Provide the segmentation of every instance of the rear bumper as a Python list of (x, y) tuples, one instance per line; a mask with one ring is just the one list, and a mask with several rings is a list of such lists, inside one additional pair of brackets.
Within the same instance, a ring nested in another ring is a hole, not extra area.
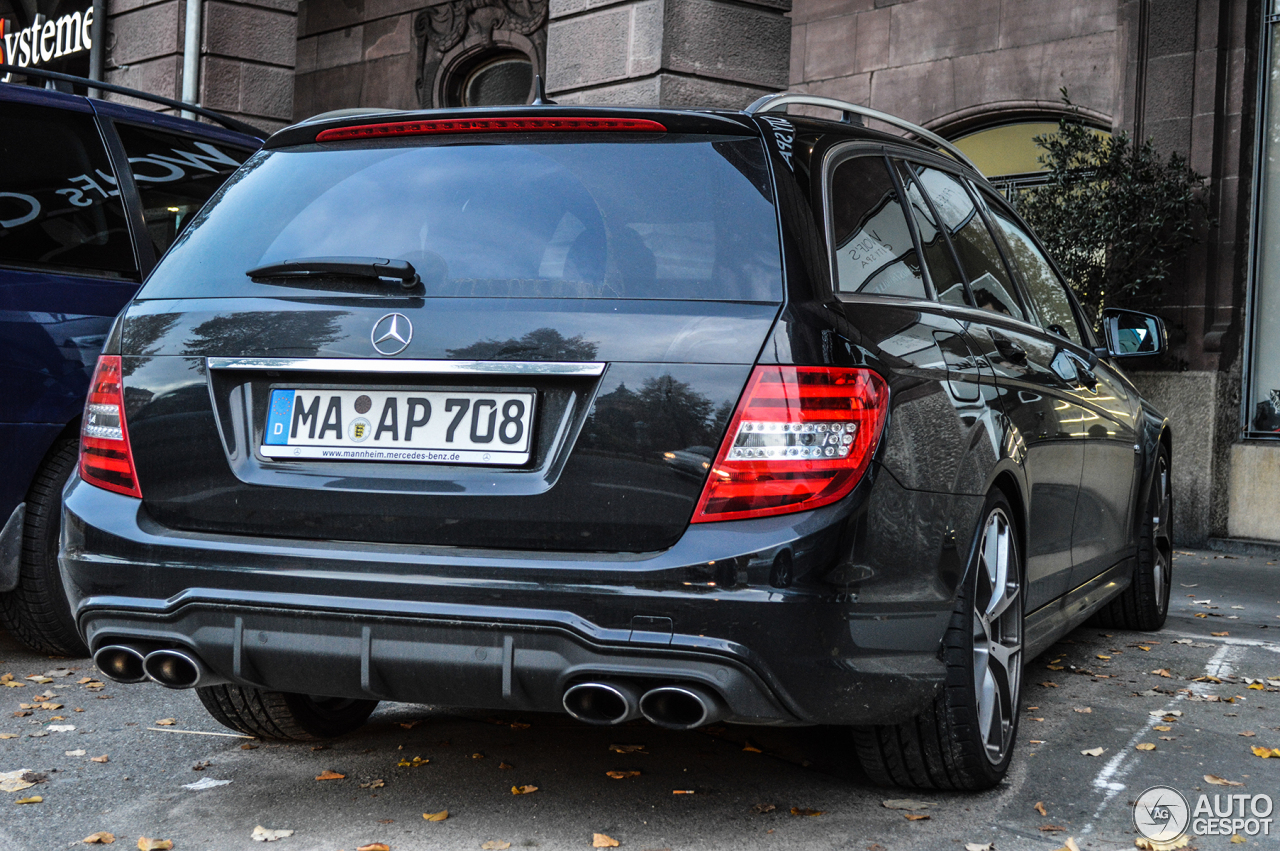
[[(481, 708), (560, 712), (562, 691), (576, 679), (607, 677), (651, 683), (697, 682), (720, 695), (733, 722), (765, 724), (882, 722), (915, 713), (933, 697), (945, 676), (938, 645), (950, 616), (953, 590), (938, 574), (938, 562), (899, 565), (890, 575), (871, 559), (852, 564), (859, 509), (873, 488), (898, 488), (886, 475), (837, 506), (805, 514), (691, 527), (674, 548), (643, 555), (543, 554), (253, 538), (184, 532), (162, 527), (149, 518), (140, 501), (94, 488), (74, 477), (65, 492), (61, 568), (79, 627), (92, 650), (114, 642), (151, 642), (193, 650), (217, 675), (233, 682), (287, 691)], [(935, 497), (897, 489), (892, 503)]]

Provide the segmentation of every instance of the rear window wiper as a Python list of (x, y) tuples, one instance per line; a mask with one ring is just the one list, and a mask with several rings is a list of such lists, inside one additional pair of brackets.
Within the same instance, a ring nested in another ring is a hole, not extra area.
[(414, 266), (409, 261), (372, 257), (326, 257), (300, 258), (261, 266), (248, 270), (245, 274), (251, 278), (305, 278), (328, 277), (355, 277), (379, 280), (384, 279), (397, 280), (404, 289), (413, 289), (421, 282)]

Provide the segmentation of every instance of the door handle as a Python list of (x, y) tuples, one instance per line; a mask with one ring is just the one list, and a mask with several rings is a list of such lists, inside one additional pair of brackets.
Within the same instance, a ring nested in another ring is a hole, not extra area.
[(1027, 364), (1027, 351), (1013, 341), (1001, 335), (992, 333), (991, 338), (1000, 354), (1008, 360), (1015, 363)]

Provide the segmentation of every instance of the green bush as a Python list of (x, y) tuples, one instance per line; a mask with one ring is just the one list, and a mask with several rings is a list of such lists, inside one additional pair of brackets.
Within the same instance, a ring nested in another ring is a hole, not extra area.
[[(1049, 183), (1024, 190), (1018, 204), (1020, 213), (1031, 224), (1061, 268), (1092, 320), (1096, 321), (1103, 307), (1123, 307), (1151, 311), (1160, 304), (1164, 282), (1188, 247), (1198, 241), (1198, 224), (1208, 219), (1207, 208), (1200, 196), (1205, 178), (1189, 167), (1186, 158), (1175, 152), (1163, 159), (1149, 139), (1137, 144), (1125, 133), (1108, 136), (1088, 126), (1075, 113), (1062, 117), (1057, 133), (1034, 138), (1044, 152), (1039, 159), (1047, 168)], [(1064, 104), (1072, 105), (1063, 89)]]

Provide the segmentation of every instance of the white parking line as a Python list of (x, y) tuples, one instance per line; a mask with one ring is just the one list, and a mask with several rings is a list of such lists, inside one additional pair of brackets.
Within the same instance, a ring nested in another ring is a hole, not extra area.
[[(1096, 775), (1092, 783), (1093, 787), (1103, 791), (1103, 798), (1090, 820), (1081, 831), (1080, 836), (1089, 835), (1104, 811), (1126, 786), (1122, 781), (1137, 765), (1137, 761), (1129, 758), (1138, 756), (1135, 746), (1152, 731), (1152, 727), (1159, 722), (1161, 715), (1148, 715), (1146, 723), (1126, 744), (1124, 748), (1113, 756)], [(1240, 654), (1242, 646), (1256, 646), (1248, 640), (1224, 641), (1206, 664), (1206, 675), (1220, 678), (1231, 674), (1233, 658)], [(1186, 699), (1186, 694), (1180, 693), (1165, 704), (1165, 711), (1172, 709), (1180, 702)], [(1212, 685), (1206, 685), (1203, 690), (1207, 692), (1213, 692)], [(1259, 642), (1259, 646), (1268, 646)]]

